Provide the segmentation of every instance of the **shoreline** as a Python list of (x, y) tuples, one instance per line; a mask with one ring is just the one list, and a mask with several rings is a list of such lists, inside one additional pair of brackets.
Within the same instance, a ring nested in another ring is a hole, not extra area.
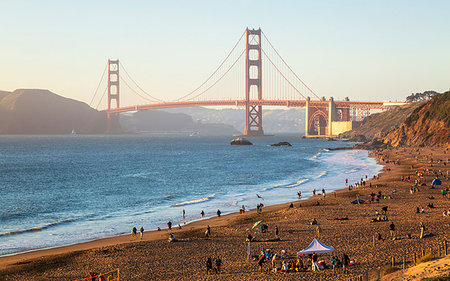
[[(107, 237), (102, 237), (91, 240), (75, 242), (69, 244), (52, 246), (48, 247), (32, 249), (28, 249), (21, 251), (11, 253), (7, 253), (0, 255), (0, 268), (3, 268), (3, 260), (16, 256), (38, 257), (42, 251), (42, 256), (48, 256), (48, 253), (64, 253), (80, 249), (84, 250), (92, 248), (91, 244), (98, 245), (100, 246), (98, 247), (109, 246), (116, 244), (129, 243), (136, 242), (133, 240), (128, 240), (125, 238), (131, 235), (128, 232)], [(183, 221), (173, 222), (172, 231), (179, 231), (177, 227), (178, 223), (182, 226), (182, 230), (197, 228), (197, 223), (205, 227), (208, 225), (202, 222), (217, 218), (215, 215), (203, 218), (197, 217), (190, 218), (187, 223), (183, 224)], [(274, 208), (282, 208), (293, 202), (306, 202), (312, 198), (312, 195), (308, 197), (304, 195), (302, 199), (272, 204), (274, 205), (265, 205), (263, 210), (268, 210)], [(156, 230), (157, 229), (145, 231), (144, 238), (147, 238), (149, 234), (152, 238), (142, 240), (145, 241), (149, 241), (168, 238), (161, 236), (168, 229), (163, 227), (161, 233)], [(328, 184), (327, 186), (319, 185), (326, 189), (328, 194), (342, 190), (344, 190), (348, 187), (344, 187), (336, 189), (333, 188), (333, 184)], [(348, 150), (363, 151), (367, 152), (367, 158), (377, 160), (371, 154), (371, 150), (361, 149), (346, 149)], [(313, 156), (323, 153), (322, 151), (340, 152), (339, 149), (334, 150), (327, 148), (321, 148), (318, 153)], [(239, 214), (239, 211), (233, 211), (230, 213), (222, 214), (222, 217)], [(246, 213), (256, 212), (256, 208), (249, 208)], [(311, 193), (311, 190), (302, 190), (303, 194)], [(320, 189), (316, 190), (320, 195)], [(59, 247), (64, 250), (58, 251)], [(320, 178), (321, 174), (315, 178)]]
[[(161, 231), (155, 230), (144, 231), (144, 239), (137, 238), (131, 239), (131, 233), (120, 234), (109, 237), (105, 237), (83, 242), (76, 242), (72, 244), (45, 248), (27, 250), (22, 252), (5, 254), (0, 256), (0, 269), (5, 268), (12, 264), (26, 260), (68, 253), (76, 251), (82, 251), (97, 248), (123, 244), (145, 241), (166, 240), (171, 231), (175, 234), (193, 230), (204, 229), (208, 225), (215, 227), (225, 225), (228, 219), (233, 219), (242, 215), (238, 211), (225, 214), (219, 218), (214, 216), (203, 219), (199, 218), (194, 218), (188, 223), (182, 226), (181, 230), (174, 226), (170, 232), (167, 228), (162, 228)], [(268, 212), (278, 211), (287, 207), (292, 203), (306, 202), (307, 203), (312, 200), (322, 199), (322, 195), (312, 195), (303, 199), (270, 205), (264, 206), (263, 211)], [(365, 149), (354, 149), (350, 147), (343, 147), (346, 149), (329, 149), (330, 151), (351, 150), (360, 150), (369, 152), (367, 157), (375, 160), (379, 165), (383, 166), (379, 174), (383, 173), (384, 166), (372, 155), (373, 151)], [(345, 192), (347, 187), (336, 189), (326, 193), (328, 197), (337, 192)], [(256, 208), (245, 211), (245, 214), (256, 215)], [(365, 182), (369, 182), (371, 178), (369, 177)], [(139, 232), (137, 236), (139, 237)]]
[[(298, 251), (309, 245), (313, 238), (317, 238), (316, 227), (308, 223), (316, 217), (322, 229), (319, 239), (323, 244), (335, 247), (335, 255), (348, 254), (355, 265), (350, 267), (350, 273), (329, 270), (298, 272), (284, 274), (268, 273), (267, 278), (279, 280), (347, 280), (373, 270), (388, 267), (392, 256), (399, 260), (423, 249), (436, 246), (444, 240), (450, 240), (450, 219), (442, 216), (442, 211), (450, 208), (450, 201), (440, 196), (440, 188), (434, 189), (428, 187), (437, 171), (443, 170), (443, 187), (448, 187), (449, 176), (445, 174), (450, 168), (442, 163), (450, 159), (448, 150), (441, 148), (416, 148), (394, 148), (371, 151), (369, 155), (385, 166), (377, 179), (369, 179), (366, 183), (372, 183), (372, 189), (368, 185), (350, 190), (343, 188), (327, 194), (326, 198), (316, 195), (304, 200), (293, 201), (293, 208), (289, 208), (290, 202), (264, 207), (262, 214), (258, 214), (253, 209), (242, 214), (235, 213), (198, 221), (173, 231), (179, 242), (171, 243), (167, 242), (169, 230), (145, 232), (143, 240), (137, 239), (132, 240), (130, 234), (101, 239), (89, 242), (0, 258), (0, 275), (5, 276), (5, 280), (41, 280), (46, 277), (60, 278), (72, 280), (85, 277), (92, 271), (104, 272), (118, 267), (124, 280), (176, 280), (209, 279), (204, 273), (204, 262), (207, 257), (221, 257), (224, 262), (224, 273), (211, 276), (216, 280), (261, 280), (257, 262), (246, 261), (247, 245), (245, 238), (255, 221), (263, 220), (270, 226), (266, 234), (252, 231), (258, 242), (252, 243), (252, 255), (257, 254), (262, 247), (278, 253), (287, 253), (282, 259), (293, 260)], [(420, 188), (420, 192), (412, 194), (409, 190), (416, 170), (424, 171), (424, 180), (427, 185)], [(382, 206), (388, 206), (389, 222), (372, 222), (365, 215), (381, 211)], [(370, 193), (379, 191), (390, 197), (381, 199), (380, 203), (370, 203)], [(418, 222), (424, 222), (430, 235), (423, 239), (419, 239)], [(389, 223), (395, 222), (397, 240), (389, 239)], [(273, 240), (275, 224), (280, 228), (280, 240)], [(207, 225), (211, 226), (212, 234), (208, 239), (203, 234)], [(365, 200), (366, 204), (349, 204), (358, 197)], [(426, 214), (416, 214), (415, 209), (420, 206), (426, 208)], [(378, 232), (383, 239), (373, 243), (372, 238)], [(412, 176), (412, 181), (399, 180), (403, 176)], [(435, 204), (434, 210), (425, 207), (431, 202)], [(348, 220), (335, 219), (346, 216)], [(265, 267), (270, 267), (270, 262), (266, 262)]]

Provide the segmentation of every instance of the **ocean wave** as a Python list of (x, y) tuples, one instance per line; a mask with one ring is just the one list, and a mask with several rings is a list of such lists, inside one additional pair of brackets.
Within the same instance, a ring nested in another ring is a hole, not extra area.
[(317, 153), (311, 157), (311, 159), (315, 159), (319, 157), (321, 154), (321, 152), (319, 152)]
[(177, 194), (172, 194), (167, 196), (163, 199), (165, 200), (169, 200), (174, 198), (178, 196)]
[(6, 232), (0, 234), (0, 237), (4, 236), (20, 234), (30, 232), (36, 232), (44, 230), (55, 226), (60, 225), (64, 223), (68, 223), (74, 221), (70, 219), (68, 219), (66, 220), (53, 222), (43, 226), (41, 226), (25, 229), (12, 231)]
[(309, 179), (302, 179), (300, 180), (295, 183), (288, 185), (284, 186), (287, 187), (293, 187), (298, 186), (304, 183), (309, 181)]
[(186, 205), (194, 204), (206, 201), (210, 199), (211, 198), (215, 197), (215, 194), (213, 194), (202, 198), (193, 200), (185, 201), (178, 203), (177, 203), (171, 206), (176, 207)]
[(322, 171), (316, 178), (317, 179), (327, 175), (327, 172), (326, 171)]
[(354, 173), (358, 171), (358, 169), (351, 169), (351, 170), (344, 172), (347, 174), (349, 174)]

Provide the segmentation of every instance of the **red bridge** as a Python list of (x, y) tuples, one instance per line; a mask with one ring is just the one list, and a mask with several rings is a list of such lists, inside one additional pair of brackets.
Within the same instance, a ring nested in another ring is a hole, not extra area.
[[(255, 136), (264, 136), (262, 106), (306, 107), (306, 117), (305, 136), (332, 136), (342, 131), (349, 130), (353, 121), (361, 120), (370, 114), (373, 109), (383, 110), (391, 104), (381, 102), (351, 101), (347, 98), (343, 101), (334, 101), (332, 97), (328, 100), (320, 97), (310, 89), (288, 65), (261, 30), (252, 30), (247, 28), (230, 52), (215, 71), (202, 83), (194, 90), (173, 101), (164, 101), (146, 92), (132, 79), (119, 60), (109, 60), (101, 79), (99, 87), (107, 70), (107, 86), (97, 105), (97, 109), (106, 94), (107, 100), (108, 133), (120, 133), (119, 113), (152, 109), (183, 107), (212, 106), (245, 107), (244, 135)], [(146, 101), (141, 105), (120, 106), (120, 84), (125, 84), (127, 89)], [(98, 91), (98, 87), (90, 104), (94, 101)], [(119, 68), (125, 72), (124, 76), (120, 75)]]

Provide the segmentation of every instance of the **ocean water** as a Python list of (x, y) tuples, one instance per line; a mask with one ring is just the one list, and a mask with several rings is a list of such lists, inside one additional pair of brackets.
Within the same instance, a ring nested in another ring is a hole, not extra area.
[[(147, 230), (166, 227), (166, 223), (171, 220), (175, 226), (199, 219), (203, 209), (207, 216), (214, 216), (219, 208), (223, 214), (237, 212), (242, 204), (248, 209), (254, 209), (259, 202), (269, 205), (297, 200), (297, 192), (301, 191), (304, 198), (311, 196), (313, 187), (319, 191), (324, 187), (327, 192), (345, 187), (345, 178), (352, 184), (366, 175), (370, 177), (378, 173), (382, 167), (369, 157), (367, 151), (357, 150), (328, 151), (327, 148), (352, 145), (336, 141), (302, 139), (297, 136), (280, 136), (260, 138), (250, 138), (254, 146), (229, 146), (230, 137), (191, 137), (184, 135), (160, 135), (88, 136), (79, 135), (61, 136), (0, 136), (0, 255), (71, 244), (130, 232), (133, 226), (142, 226)], [(271, 147), (267, 145), (280, 141), (289, 141), (293, 147)], [(186, 218), (181, 217), (183, 208), (186, 212)], [(265, 200), (257, 198), (257, 194)]]

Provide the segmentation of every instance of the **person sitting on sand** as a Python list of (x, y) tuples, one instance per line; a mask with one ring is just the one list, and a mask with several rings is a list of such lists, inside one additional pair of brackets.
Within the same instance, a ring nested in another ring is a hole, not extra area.
[(247, 242), (252, 242), (254, 239), (252, 235), (251, 234), (250, 232), (247, 236), (246, 241)]
[(337, 258), (339, 257), (335, 256), (333, 258), (332, 265), (333, 271), (334, 271), (341, 266), (341, 261)]
[(218, 256), (215, 261), (216, 265), (216, 266), (215, 270), (216, 274), (221, 272), (221, 269), (222, 261)]
[(317, 225), (317, 221), (316, 218), (313, 218), (313, 219), (310, 224), (313, 225)]
[(168, 238), (169, 242), (175, 242), (176, 241), (175, 236), (172, 232), (169, 236), (169, 240)]
[(289, 271), (289, 267), (287, 262), (285, 261), (283, 261), (282, 264), (281, 272), (287, 272)]

